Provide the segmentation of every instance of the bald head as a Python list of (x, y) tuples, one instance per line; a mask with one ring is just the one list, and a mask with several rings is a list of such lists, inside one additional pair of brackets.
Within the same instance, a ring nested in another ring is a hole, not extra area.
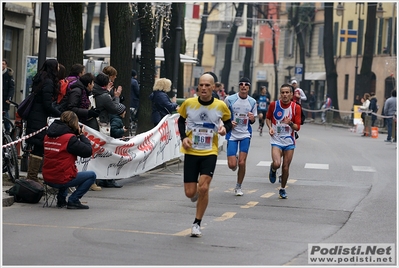
[(199, 79), (198, 90), (198, 94), (201, 100), (206, 101), (208, 101), (212, 99), (212, 91), (214, 90), (215, 84), (213, 76), (209, 74), (203, 74)]

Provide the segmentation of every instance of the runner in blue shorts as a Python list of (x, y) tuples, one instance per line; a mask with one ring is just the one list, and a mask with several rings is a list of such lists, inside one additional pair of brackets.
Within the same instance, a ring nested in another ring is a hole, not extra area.
[[(256, 100), (248, 95), (250, 87), (250, 81), (247, 77), (240, 78), (239, 87), (239, 92), (226, 98), (225, 101), (232, 115), (232, 123), (233, 127), (231, 131), (227, 133), (226, 137), (227, 143), (227, 159), (229, 168), (235, 171), (238, 167), (236, 187), (235, 187), (234, 192), (236, 196), (242, 196), (243, 194), (241, 187), (243, 182), (246, 170), (246, 161), (252, 135), (252, 129), (251, 125), (255, 122), (255, 118), (257, 114)], [(238, 158), (237, 156), (238, 148), (239, 150)]]
[[(295, 146), (295, 138), (294, 131), (299, 131), (301, 119), (301, 106), (291, 101), (293, 94), (293, 87), (288, 84), (283, 84), (280, 89), (280, 99), (271, 103), (268, 109), (266, 120), (267, 127), (269, 128), (272, 162), (270, 166), (269, 179), (271, 183), (275, 183), (278, 169), (282, 166), (281, 187), (279, 190), (279, 197), (283, 199), (287, 198), (285, 187), (289, 176), (289, 168), (293, 157)], [(281, 157), (283, 161), (281, 165)]]

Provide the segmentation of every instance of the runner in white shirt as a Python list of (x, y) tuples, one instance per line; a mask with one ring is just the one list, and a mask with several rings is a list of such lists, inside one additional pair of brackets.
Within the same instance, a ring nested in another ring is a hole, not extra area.
[[(248, 95), (250, 88), (250, 81), (247, 77), (240, 78), (239, 87), (239, 92), (235, 94), (228, 96), (225, 101), (231, 113), (232, 117), (231, 119), (233, 127), (231, 131), (226, 134), (228, 166), (234, 171), (238, 168), (236, 186), (234, 191), (236, 196), (242, 196), (243, 194), (241, 187), (245, 175), (246, 167), (246, 161), (252, 135), (252, 129), (251, 124), (255, 123), (255, 118), (257, 114), (256, 100)], [(239, 153), (237, 159), (237, 152), (239, 148)]]

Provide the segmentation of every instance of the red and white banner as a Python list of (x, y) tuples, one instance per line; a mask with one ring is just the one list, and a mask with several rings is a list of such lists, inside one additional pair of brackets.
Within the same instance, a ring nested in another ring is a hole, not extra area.
[(79, 171), (83, 171), (90, 170), (95, 172), (98, 179), (118, 179), (129, 178), (138, 174), (143, 173), (168, 161), (179, 157), (183, 154), (180, 151), (181, 144), (180, 135), (177, 122), (180, 114), (166, 115), (156, 127), (146, 132), (133, 137), (128, 140), (114, 139), (86, 126), (84, 128), (86, 137), (91, 141), (93, 150), (91, 158), (82, 158), (78, 157), (77, 166)]

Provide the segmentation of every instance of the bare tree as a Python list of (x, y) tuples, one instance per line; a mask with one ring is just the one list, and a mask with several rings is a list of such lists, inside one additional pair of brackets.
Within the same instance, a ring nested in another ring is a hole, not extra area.
[(138, 5), (139, 21), (141, 42), (141, 46), (140, 75), (140, 109), (138, 123), (137, 134), (147, 131), (153, 128), (153, 123), (149, 119), (152, 112), (151, 107), (151, 102), (148, 97), (153, 90), (155, 71), (155, 37), (153, 29), (153, 16), (151, 3), (139, 2)]
[[(251, 61), (253, 56), (254, 50), (254, 42), (253, 42), (251, 47), (246, 47), (245, 52), (244, 60), (242, 69), (243, 71), (243, 77), (248, 77), (251, 81), (252, 79)], [(248, 2), (247, 7), (247, 24), (246, 37), (252, 37), (256, 35), (253, 32), (253, 26), (254, 22), (253, 17), (254, 4)], [(256, 90), (254, 86), (253, 89), (255, 89)]]
[[(177, 54), (185, 53), (185, 40), (183, 32), (184, 30), (184, 16), (182, 16), (184, 9), (184, 3), (172, 3), (172, 16), (170, 26), (171, 32), (170, 30), (163, 45), (165, 59), (164, 63), (164, 67), (165, 77), (171, 80), (173, 84), (173, 88), (176, 88), (178, 96), (182, 97), (184, 93), (183, 90), (183, 71), (182, 64), (179, 59), (177, 72), (178, 72), (177, 79), (178, 77), (177, 86), (174, 80), (175, 76), (175, 72), (176, 52)], [(177, 53), (176, 48), (180, 47), (179, 53)], [(179, 40), (176, 39), (180, 36)], [(180, 31), (180, 33), (177, 32)], [(173, 94), (173, 92), (170, 93)]]
[(296, 38), (299, 48), (299, 61), (303, 66), (303, 71), (300, 84), (303, 89), (308, 88), (307, 82), (304, 79), (304, 75), (306, 68), (306, 47), (305, 43), (308, 39), (310, 42), (314, 24), (315, 10), (314, 3), (303, 3), (302, 5), (299, 3), (292, 3), (292, 8), (289, 9), (288, 16), (291, 23), (290, 25), (294, 28), (296, 34)]
[(105, 35), (104, 31), (105, 27), (105, 21), (107, 13), (107, 3), (103, 2), (102, 1), (100, 8), (100, 22), (98, 32), (99, 30), (99, 39), (100, 47), (106, 47), (105, 39)]
[[(339, 110), (338, 102), (337, 83), (337, 74), (336, 65), (334, 61), (333, 36), (333, 19), (334, 3), (330, 2), (326, 2), (324, 9), (324, 33), (323, 38), (324, 60), (325, 68), (326, 72), (327, 88), (327, 92), (330, 96), (332, 100), (332, 105), (335, 109)], [(334, 113), (334, 118), (337, 120), (341, 120), (340, 113)]]
[[(129, 112), (130, 104), (130, 92), (131, 78), (132, 60), (133, 18), (133, 14), (129, 3), (118, 3), (110, 2), (108, 5), (108, 12), (110, 28), (111, 45), (110, 50), (110, 63), (118, 72), (117, 80), (115, 82), (115, 87), (122, 86), (123, 90), (122, 94), (124, 97), (124, 104)], [(125, 126), (129, 126), (129, 118), (127, 115), (124, 119)]]
[(60, 63), (64, 65), (68, 73), (73, 64), (83, 62), (83, 53), (82, 16), (82, 12), (83, 8), (82, 3), (54, 3), (54, 8), (56, 20), (57, 42), (57, 58)]
[(91, 2), (87, 4), (87, 13), (86, 30), (84, 36), (84, 50), (87, 50), (91, 48), (92, 40), (92, 29), (91, 31), (93, 17), (96, 4), (97, 3)]
[(364, 41), (364, 50), (362, 63), (360, 73), (357, 78), (358, 80), (357, 87), (355, 90), (354, 98), (357, 94), (362, 96), (366, 93), (373, 91), (375, 92), (375, 88), (372, 88), (373, 83), (372, 82), (373, 75), (372, 74), (373, 54), (375, 38), (376, 26), (376, 11), (377, 3), (373, 2), (368, 2), (367, 13), (367, 23)]
[(229, 34), (226, 40), (225, 50), (224, 65), (222, 71), (222, 75), (221, 80), (222, 82), (225, 86), (225, 88), (229, 88), (229, 85), (228, 85), (231, 68), (231, 62), (233, 45), (234, 43), (237, 31), (238, 25), (236, 25), (235, 21), (241, 19), (243, 13), (244, 3), (239, 3), (237, 8), (236, 9), (236, 13), (234, 22), (232, 23), (231, 29)]

